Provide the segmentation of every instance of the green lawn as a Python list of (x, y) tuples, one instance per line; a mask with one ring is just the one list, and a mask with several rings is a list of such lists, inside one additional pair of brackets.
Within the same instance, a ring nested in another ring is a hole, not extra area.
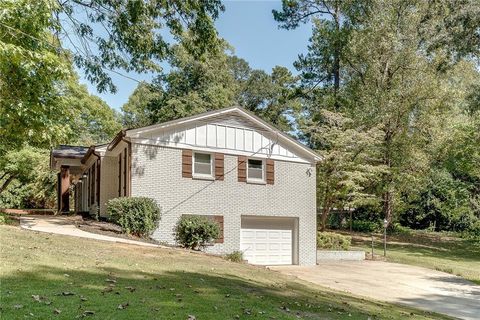
[(15, 226), (0, 226), (1, 265), (0, 319), (72, 319), (85, 317), (95, 319), (188, 319), (190, 314), (198, 319), (365, 319), (449, 319), (448, 317), (404, 307), (359, 298), (316, 286), (258, 267), (234, 263), (215, 257), (173, 249), (146, 248), (21, 230)]
[[(425, 267), (458, 275), (475, 283), (480, 284), (480, 243), (467, 240), (438, 233), (418, 231), (413, 231), (409, 234), (395, 235), (388, 236), (387, 241), (387, 261), (395, 262)], [(352, 249), (359, 248), (371, 253), (371, 236), (363, 234), (355, 233), (352, 238)], [(376, 254), (383, 255), (383, 247), (382, 238), (380, 237), (375, 240), (374, 250)]]

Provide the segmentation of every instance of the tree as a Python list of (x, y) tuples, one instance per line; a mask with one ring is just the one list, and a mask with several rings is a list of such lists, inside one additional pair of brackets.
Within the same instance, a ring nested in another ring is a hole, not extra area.
[[(0, 133), (2, 137), (0, 153), (4, 154), (8, 150), (21, 148), (26, 141), (35, 146), (51, 146), (66, 138), (66, 131), (63, 125), (65, 118), (73, 117), (71, 107), (62, 108), (60, 94), (65, 88), (65, 82), (70, 76), (72, 61), (85, 72), (87, 79), (95, 83), (99, 91), (116, 90), (108, 72), (119, 70), (142, 72), (161, 70), (158, 64), (171, 56), (172, 44), (166, 40), (165, 31), (170, 32), (175, 40), (186, 31), (192, 36), (182, 43), (183, 49), (198, 58), (208, 51), (216, 51), (217, 37), (213, 22), (223, 8), (219, 0), (160, 1), (154, 0), (141, 1), (133, 0), (67, 0), (63, 1), (45, 0), (32, 1), (26, 0), (5, 0), (0, 3)], [(95, 30), (102, 30), (98, 35)]]
[(355, 207), (368, 204), (378, 205), (379, 198), (372, 192), (372, 185), (376, 184), (379, 176), (386, 170), (382, 163), (378, 147), (381, 143), (381, 131), (376, 128), (367, 129), (355, 127), (354, 121), (339, 113), (322, 110), (318, 121), (306, 120), (301, 124), (300, 128), (316, 141), (318, 152), (323, 158), (321, 163), (318, 167), (317, 174), (318, 187), (317, 192), (318, 203), (322, 204), (322, 211), (320, 223), (322, 232), (325, 228), (330, 211), (334, 207)]
[[(375, 148), (380, 152), (384, 170), (377, 172), (378, 184), (367, 191), (382, 198), (384, 216), (389, 222), (406, 207), (402, 196), (413, 193), (419, 181), (426, 181), (428, 168), (439, 160), (431, 146), (444, 140), (434, 131), (439, 130), (444, 136), (452, 133), (437, 124), (435, 118), (448, 123), (453, 115), (450, 111), (467, 102), (465, 97), (459, 98), (452, 86), (452, 67), (478, 52), (478, 35), (479, 25), (474, 2), (467, 0), (458, 2), (446, 1), (321, 1), (284, 0), (282, 12), (274, 12), (274, 18), (285, 28), (293, 28), (311, 19), (313, 23), (313, 32), (307, 54), (301, 55), (295, 65), (300, 72), (300, 84), (302, 108), (298, 115), (300, 134), (306, 142), (320, 153), (331, 152), (309, 126), (301, 126), (307, 120), (311, 120), (313, 124), (322, 127), (325, 120), (325, 110), (330, 110), (352, 120), (354, 128), (361, 128), (360, 133), (378, 128), (382, 133), (381, 143)], [(476, 94), (471, 93), (470, 113), (475, 110)], [(320, 163), (319, 172), (330, 169), (331, 162)], [(470, 139), (459, 135), (455, 145)], [(462, 35), (466, 37), (469, 47), (459, 41)], [(342, 144), (338, 143), (333, 149), (342, 152)], [(335, 163), (339, 171), (343, 168), (343, 163)], [(454, 119), (461, 119), (465, 115), (455, 114)], [(462, 184), (450, 183), (456, 188)], [(337, 131), (334, 126), (330, 131)]]
[(293, 114), (297, 109), (294, 97), (294, 85), (297, 79), (284, 67), (274, 67), (271, 75), (261, 70), (252, 70), (246, 61), (235, 56), (229, 54), (230, 46), (224, 41), (222, 52), (209, 53), (204, 55), (202, 59), (197, 59), (184, 50), (181, 46), (175, 47), (175, 54), (171, 60), (172, 70), (167, 74), (158, 76), (152, 84), (141, 83), (130, 97), (128, 102), (122, 107), (124, 114), (123, 120), (124, 124), (130, 127), (138, 127), (175, 119), (207, 111), (214, 110), (238, 104), (259, 115), (264, 119), (284, 130), (291, 130), (291, 125), (288, 116)]
[(96, 96), (89, 94), (86, 86), (79, 84), (78, 77), (72, 76), (68, 81), (62, 97), (62, 103), (65, 107), (72, 109), (72, 116), (66, 121), (64, 125), (69, 128), (68, 137), (64, 142), (72, 144), (87, 145), (87, 146), (96, 144), (109, 142), (122, 128), (120, 114), (106, 104), (103, 100)]
[(301, 72), (302, 85), (311, 91), (316, 90), (318, 95), (324, 96), (323, 103), (327, 102), (338, 111), (341, 106), (339, 94), (342, 80), (342, 69), (347, 62), (344, 58), (348, 42), (349, 35), (359, 14), (365, 14), (368, 9), (367, 2), (351, 0), (346, 1), (342, 0), (282, 0), (282, 11), (273, 10), (273, 16), (281, 28), (290, 29), (296, 28), (302, 23), (313, 22), (313, 34), (310, 39), (309, 52), (305, 55), (300, 55), (295, 67)]
[(70, 111), (61, 107), (58, 95), (58, 87), (68, 78), (70, 70), (65, 55), (56, 49), (57, 42), (53, 39), (49, 29), (51, 25), (51, 11), (44, 1), (7, 0), (0, 3), (0, 135), (2, 139), (0, 146), (0, 154), (4, 154), (10, 150), (21, 147), (25, 141), (36, 146), (48, 146), (67, 136), (63, 126), (63, 121)]
[(15, 179), (21, 182), (26, 182), (30, 180), (35, 173), (35, 170), (44, 159), (39, 152), (39, 150), (31, 147), (27, 147), (17, 151), (10, 151), (2, 158), (0, 163), (1, 173), (0, 179), (1, 183), (0, 188), (0, 194), (5, 191), (11, 182)]

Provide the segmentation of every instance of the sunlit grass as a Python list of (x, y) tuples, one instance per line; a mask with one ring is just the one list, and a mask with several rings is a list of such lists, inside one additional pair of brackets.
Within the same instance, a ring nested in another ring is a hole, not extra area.
[[(480, 285), (480, 244), (475, 242), (444, 234), (419, 231), (412, 231), (411, 233), (403, 235), (389, 235), (387, 239), (387, 261), (407, 264), (424, 267), (457, 275), (474, 282)], [(371, 236), (365, 234), (355, 233), (352, 238), (352, 244), (353, 248), (361, 249), (371, 253)], [(383, 245), (381, 237), (376, 237), (374, 248), (375, 253), (379, 255), (383, 255)]]
[(199, 319), (364, 319), (448, 319), (448, 317), (401, 306), (363, 299), (310, 284), (259, 267), (229, 262), (223, 259), (203, 254), (195, 254), (180, 250), (140, 247), (27, 231), (11, 226), (0, 226), (0, 239), (1, 247), (0, 262), (1, 270), (0, 319), (73, 319), (85, 317), (95, 319), (187, 319), (190, 314)]

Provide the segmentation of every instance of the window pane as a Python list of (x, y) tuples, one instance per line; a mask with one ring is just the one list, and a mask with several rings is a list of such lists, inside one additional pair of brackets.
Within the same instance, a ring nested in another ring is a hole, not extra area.
[(210, 163), (211, 157), (211, 155), (210, 154), (196, 153), (195, 154), (195, 162), (204, 163)]
[(194, 173), (199, 174), (211, 175), (211, 155), (209, 154), (195, 153), (194, 158)]
[(263, 161), (261, 160), (249, 159), (248, 162), (248, 178), (251, 179), (256, 179), (263, 180)]
[(263, 161), (261, 160), (249, 159), (248, 162), (249, 169), (250, 168), (262, 169), (263, 167)]

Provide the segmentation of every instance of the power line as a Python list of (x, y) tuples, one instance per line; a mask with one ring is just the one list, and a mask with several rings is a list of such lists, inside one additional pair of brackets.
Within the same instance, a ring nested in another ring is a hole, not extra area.
[[(5, 24), (2, 22), (0, 22), (0, 26), (1, 25), (11, 30), (22, 34), (34, 40), (44, 43), (53, 48), (57, 50), (67, 50), (60, 46), (55, 45), (45, 40), (41, 39), (40, 39), (22, 31), (22, 30), (10, 26)], [(145, 81), (142, 81), (138, 80), (132, 77), (121, 73), (115, 70), (102, 66), (101, 68), (111, 72), (128, 79), (134, 81), (138, 83), (141, 83)], [(90, 59), (89, 55), (87, 54), (86, 54), (89, 59)], [(69, 38), (70, 42), (72, 42), (73, 41)], [(66, 32), (67, 36), (68, 38), (68, 32), (67, 34)], [(73, 43), (71, 44), (75, 46)]]

